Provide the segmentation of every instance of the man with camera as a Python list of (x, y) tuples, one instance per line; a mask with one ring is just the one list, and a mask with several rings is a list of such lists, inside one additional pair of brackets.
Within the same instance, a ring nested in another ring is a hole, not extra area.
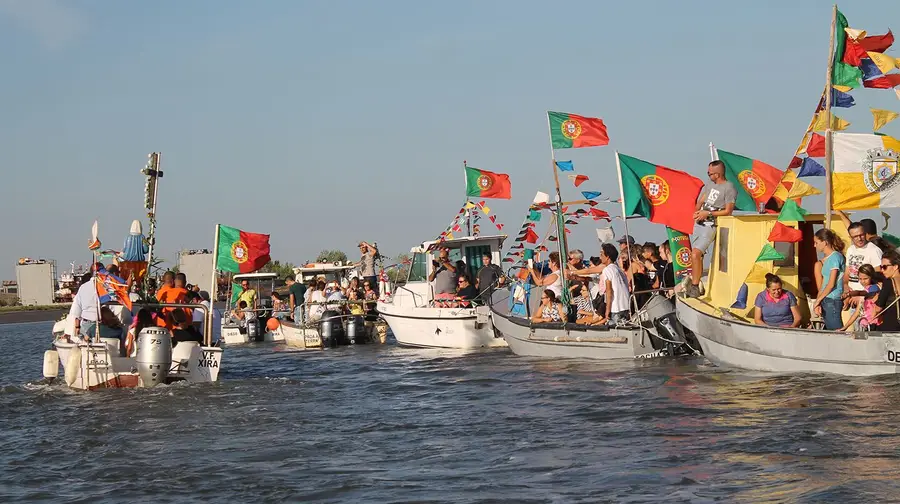
[(455, 266), (451, 261), (449, 257), (449, 249), (442, 246), (439, 250), (439, 255), (438, 259), (432, 261), (433, 270), (428, 278), (428, 282), (433, 282), (434, 300), (449, 299), (453, 299), (456, 297), (457, 277), (457, 270)]

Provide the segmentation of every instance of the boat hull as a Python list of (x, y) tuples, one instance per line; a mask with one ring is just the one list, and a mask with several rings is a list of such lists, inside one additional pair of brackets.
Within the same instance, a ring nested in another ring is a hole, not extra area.
[(277, 330), (270, 332), (278, 332), (286, 346), (298, 349), (323, 349), (323, 341), (317, 328), (313, 327), (306, 327), (289, 322), (283, 321)]
[(476, 313), (476, 308), (395, 307), (388, 303), (378, 303), (378, 310), (381, 317), (387, 322), (398, 344), (406, 347), (469, 349), (501, 347), (507, 347), (506, 341), (496, 335), (485, 307), (483, 314)]
[(705, 355), (713, 364), (723, 367), (782, 373), (828, 373), (851, 376), (868, 376), (897, 373), (900, 362), (900, 335), (876, 332), (851, 334), (847, 333), (798, 329), (785, 329), (754, 325), (735, 318), (733, 320), (717, 315), (715, 308), (699, 300), (678, 299), (676, 309), (677, 317), (683, 326), (693, 332), (700, 344)]

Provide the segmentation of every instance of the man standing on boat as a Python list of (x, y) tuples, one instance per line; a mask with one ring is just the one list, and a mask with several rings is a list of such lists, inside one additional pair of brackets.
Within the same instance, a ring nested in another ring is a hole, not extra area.
[(624, 272), (617, 264), (619, 253), (615, 246), (609, 243), (604, 243), (601, 247), (600, 262), (604, 265), (600, 281), (605, 283), (606, 306), (604, 315), (610, 325), (621, 325), (628, 323), (630, 307), (630, 293), (627, 278)]
[(74, 334), (68, 336), (80, 336), (87, 340), (93, 338), (99, 318), (98, 305), (99, 307), (99, 299), (94, 281), (92, 273), (88, 273), (83, 277), (81, 286), (79, 287), (71, 305), (69, 315), (74, 321)]
[(712, 184), (706, 184), (696, 203), (696, 210), (692, 216), (697, 224), (691, 237), (692, 251), (691, 283), (686, 290), (686, 296), (691, 297), (701, 297), (700, 282), (703, 272), (704, 255), (716, 240), (716, 217), (732, 215), (736, 203), (737, 192), (733, 184), (726, 179), (724, 162), (717, 160), (709, 163), (708, 168), (708, 176)]
[(485, 300), (490, 299), (490, 294), (496, 286), (502, 286), (504, 282), (504, 277), (500, 267), (491, 263), (491, 252), (485, 252), (482, 257), (483, 264), (477, 275), (475, 288), (481, 293), (481, 298)]
[(434, 300), (452, 299), (456, 297), (457, 280), (457, 271), (456, 267), (449, 258), (449, 249), (445, 247), (440, 247), (438, 260), (432, 262), (432, 272), (429, 276), (428, 281), (433, 283)]
[(359, 247), (361, 255), (361, 260), (355, 265), (360, 268), (363, 281), (369, 281), (374, 291), (378, 294), (378, 279), (375, 270), (375, 260), (378, 252), (376, 247), (364, 241), (359, 243)]
[(308, 287), (301, 282), (297, 282), (294, 276), (288, 276), (286, 282), (289, 292), (289, 306), (294, 322), (300, 324), (303, 320), (303, 307), (307, 288)]

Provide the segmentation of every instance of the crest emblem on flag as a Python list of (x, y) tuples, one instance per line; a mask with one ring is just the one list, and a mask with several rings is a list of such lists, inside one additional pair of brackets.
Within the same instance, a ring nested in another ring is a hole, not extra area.
[(738, 174), (739, 181), (744, 186), (747, 191), (754, 199), (758, 199), (766, 193), (766, 185), (762, 178), (756, 175), (751, 170), (744, 170)]
[(572, 119), (566, 119), (561, 125), (561, 131), (564, 136), (569, 139), (574, 139), (580, 136), (582, 132), (582, 128), (581, 124), (577, 121)]
[(239, 240), (234, 243), (231, 248), (231, 255), (233, 260), (238, 263), (245, 263), (248, 259), (248, 249), (247, 245), (243, 242)]
[(689, 268), (691, 265), (691, 249), (687, 247), (681, 247), (675, 255), (675, 259), (678, 265), (682, 268)]
[(491, 188), (493, 184), (493, 179), (486, 175), (481, 175), (477, 180), (477, 184), (482, 190), (486, 190)]
[(656, 206), (662, 205), (668, 200), (670, 193), (670, 189), (668, 184), (665, 179), (656, 175), (648, 175), (641, 178), (641, 182), (649, 198), (651, 205)]
[(863, 178), (867, 189), (871, 192), (877, 192), (889, 189), (898, 184), (898, 179), (897, 175), (900, 170), (900, 155), (892, 150), (871, 149), (867, 153), (866, 159), (863, 160)]

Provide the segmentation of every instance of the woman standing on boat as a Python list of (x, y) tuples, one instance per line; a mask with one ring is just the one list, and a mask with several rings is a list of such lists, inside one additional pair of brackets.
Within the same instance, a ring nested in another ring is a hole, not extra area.
[(554, 299), (560, 298), (562, 291), (562, 281), (559, 273), (560, 267), (560, 257), (558, 252), (551, 252), (549, 255), (549, 266), (550, 272), (546, 276), (539, 273), (535, 270), (533, 264), (529, 268), (530, 273), (536, 285), (543, 286), (555, 294)]
[(900, 317), (898, 314), (900, 307), (897, 302), (898, 283), (900, 284), (900, 258), (896, 252), (892, 251), (884, 254), (882, 258), (881, 267), (885, 279), (882, 285), (882, 288), (876, 302), (877, 309), (875, 315), (880, 318), (880, 323), (878, 329), (883, 332), (900, 332)]
[(844, 242), (829, 229), (821, 229), (814, 234), (814, 244), (817, 251), (823, 253), (823, 259), (821, 263), (821, 281), (818, 294), (813, 308), (816, 314), (822, 316), (826, 330), (837, 331), (843, 326), (841, 315), (842, 308), (843, 278), (845, 267), (845, 259), (842, 253), (844, 246)]

